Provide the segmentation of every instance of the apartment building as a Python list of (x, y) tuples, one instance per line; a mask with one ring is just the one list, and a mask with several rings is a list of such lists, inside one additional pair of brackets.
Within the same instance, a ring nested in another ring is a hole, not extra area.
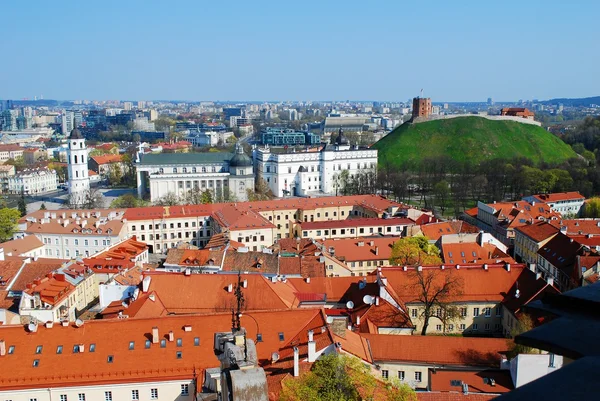
[(413, 220), (406, 218), (345, 218), (347, 219), (306, 222), (300, 222), (294, 225), (293, 236), (308, 238), (323, 239), (346, 238), (355, 238), (367, 236), (377, 236), (381, 235), (401, 237), (406, 234), (407, 227), (411, 227), (415, 224)]
[(516, 258), (524, 263), (537, 263), (538, 255), (538, 251), (547, 243), (558, 234), (560, 230), (553, 225), (543, 221), (515, 228), (514, 254)]

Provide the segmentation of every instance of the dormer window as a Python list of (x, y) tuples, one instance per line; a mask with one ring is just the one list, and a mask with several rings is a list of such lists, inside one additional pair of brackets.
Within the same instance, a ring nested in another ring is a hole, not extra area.
[(44, 348), (40, 345), (39, 344), (36, 348), (36, 352), (34, 353), (39, 354), (43, 353), (42, 352), (42, 348)]
[(181, 347), (182, 345), (182, 338), (177, 338), (176, 343), (177, 347)]
[(130, 350), (134, 350), (135, 344), (135, 342), (134, 341), (130, 341), (129, 344), (129, 345), (128, 349)]
[(107, 363), (113, 363), (114, 359), (114, 356), (112, 355), (108, 355), (107, 359)]
[(162, 174), (164, 173), (164, 169), (163, 168), (159, 168), (159, 173)]
[(192, 173), (196, 173), (197, 171), (196, 167), (192, 167)]
[(36, 359), (33, 361), (33, 367), (38, 367), (39, 365), (39, 361), (40, 360)]

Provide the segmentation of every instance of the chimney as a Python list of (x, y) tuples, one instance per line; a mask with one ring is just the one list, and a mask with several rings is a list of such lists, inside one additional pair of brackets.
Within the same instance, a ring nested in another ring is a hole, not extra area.
[(379, 247), (377, 246), (375, 246), (375, 255), (379, 255)]
[(379, 296), (376, 296), (375, 299), (375, 305), (378, 306), (379, 306), (380, 300)]
[(6, 344), (5, 340), (0, 340), (0, 356), (5, 356), (6, 354)]
[(142, 282), (142, 291), (145, 292), (143, 293), (148, 292), (151, 281), (151, 276), (145, 276)]
[(374, 246), (375, 244), (373, 240), (370, 241), (370, 246)]
[(359, 326), (360, 326), (360, 316), (357, 316), (356, 319), (356, 325)]
[(488, 271), (486, 270), (488, 270), (488, 265), (486, 264), (483, 265), (484, 270)]
[(159, 341), (159, 336), (158, 327), (153, 327), (152, 330), (152, 342), (153, 344), (157, 344)]
[(230, 294), (233, 290), (233, 284), (229, 284), (227, 288), (227, 290)]
[(243, 288), (248, 288), (248, 283), (247, 279), (244, 279), (242, 283)]
[(188, 325), (185, 325), (184, 327), (184, 331), (187, 332), (191, 332), (192, 330), (192, 326)]
[(0, 261), (4, 261), (5, 259), (4, 249), (2, 247), (0, 250)]
[(423, 270), (422, 266), (417, 266), (417, 271), (421, 272)]
[(469, 393), (469, 389), (468, 384), (464, 383), (462, 383), (462, 387), (463, 393), (464, 395), (468, 395)]
[(510, 263), (506, 263), (506, 267), (505, 265), (507, 272), (509, 272), (511, 271), (511, 267)]
[(309, 330), (308, 333), (308, 341), (310, 342), (314, 340), (314, 334), (313, 330)]
[(299, 375), (299, 351), (298, 347), (295, 346), (293, 349), (294, 353), (294, 369), (293, 373), (294, 377), (298, 377)]
[(79, 344), (79, 351), (80, 353), (84, 353), (85, 349), (85, 345), (83, 344)]
[(316, 345), (315, 341), (312, 341), (312, 340), (308, 342), (308, 361), (309, 363), (313, 363), (315, 362), (317, 358), (316, 351)]
[(169, 331), (168, 336), (168, 338), (169, 342), (173, 342), (174, 340), (174, 335), (173, 331)]
[(311, 281), (310, 277), (306, 277), (305, 280), (306, 283), (309, 284), (310, 284), (310, 279)]

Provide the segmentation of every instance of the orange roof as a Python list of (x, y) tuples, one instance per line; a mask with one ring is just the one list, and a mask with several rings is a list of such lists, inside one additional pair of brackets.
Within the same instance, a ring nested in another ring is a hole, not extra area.
[(487, 205), (495, 210), (494, 216), (498, 219), (499, 224), (506, 226), (506, 228), (513, 228), (536, 222), (534, 221), (547, 220), (556, 220), (560, 219), (560, 214), (551, 210), (549, 206), (544, 203), (540, 203), (533, 205), (525, 201), (518, 201), (516, 202), (502, 202), (490, 204)]
[[(490, 369), (478, 371), (449, 370), (443, 369), (437, 369), (431, 371), (429, 383), (429, 387), (432, 391), (455, 392), (462, 392), (462, 386), (453, 385), (452, 381), (456, 381), (467, 384), (469, 393), (491, 393), (498, 394), (510, 391), (514, 388), (510, 372), (509, 370), (500, 370)], [(494, 379), (495, 386), (490, 384), (489, 379)]]
[(135, 258), (148, 250), (148, 247), (146, 243), (138, 241), (135, 236), (134, 236), (122, 242), (95, 256), (95, 258), (102, 258), (106, 259), (109, 258), (113, 259), (130, 260), (133, 258)]
[(539, 221), (532, 224), (527, 224), (520, 227), (515, 228), (516, 231), (520, 232), (536, 242), (541, 242), (556, 235), (560, 230), (552, 224), (543, 221)]
[(279, 260), (278, 255), (254, 251), (242, 252), (231, 250), (226, 252), (222, 268), (223, 271), (238, 271), (258, 273), (266, 273), (279, 274)]
[(414, 336), (370, 334), (360, 334), (368, 340), (374, 361), (398, 361), (429, 364), (435, 364), (465, 366), (498, 366), (501, 358), (500, 353), (508, 350), (510, 340), (503, 338), (434, 336)]
[(343, 351), (347, 352), (367, 362), (372, 363), (372, 359), (370, 350), (368, 342), (365, 338), (358, 334), (351, 331), (351, 330), (347, 330), (344, 332), (344, 336), (333, 334), (333, 340), (340, 343)]
[(96, 164), (101, 165), (105, 164), (118, 163), (123, 161), (123, 155), (117, 154), (104, 154), (106, 155), (91, 156), (90, 158), (96, 162)]
[[(453, 301), (489, 301), (498, 302), (503, 300), (504, 296), (518, 279), (526, 267), (521, 264), (510, 265), (510, 271), (506, 270), (504, 263), (500, 264), (489, 264), (486, 271), (481, 264), (471, 265), (460, 265), (460, 269), (446, 265), (442, 272), (440, 266), (423, 266), (424, 275), (434, 274), (433, 285), (440, 285), (447, 275), (455, 276), (462, 285), (462, 290), (460, 294), (451, 296)], [(388, 279), (388, 284), (406, 303), (419, 302), (419, 287), (417, 283), (418, 279), (414, 268), (405, 269), (397, 267), (381, 267), (381, 274)]]
[(551, 203), (561, 201), (577, 200), (584, 201), (585, 197), (576, 191), (571, 192), (567, 192), (544, 194), (539, 194), (533, 196), (536, 201), (547, 203)]
[(39, 294), (41, 299), (44, 302), (51, 305), (55, 305), (70, 295), (75, 290), (74, 286), (65, 280), (65, 276), (62, 274), (53, 274), (49, 277), (47, 276), (38, 280), (34, 280), (32, 284), (28, 285), (25, 291), (28, 295)]
[(470, 393), (466, 395), (461, 392), (435, 392), (429, 391), (427, 392), (420, 391), (416, 392), (417, 401), (489, 401), (497, 397), (497, 395), (493, 394)]
[(367, 333), (378, 334), (378, 328), (412, 328), (413, 325), (407, 313), (395, 307), (384, 299), (378, 298), (379, 305), (374, 304), (370, 305), (364, 304), (354, 308), (351, 312), (351, 318), (353, 322), (357, 322), (357, 317), (360, 317), (360, 325), (358, 328), (360, 332)]
[(345, 262), (360, 261), (368, 261), (389, 260), (393, 245), (398, 239), (398, 237), (380, 237), (378, 238), (369, 238), (329, 239), (322, 242), (328, 250), (334, 248), (335, 257), (340, 260)]
[(125, 209), (124, 217), (128, 220), (142, 220), (157, 219), (159, 220), (170, 217), (177, 218), (185, 217), (210, 216), (213, 211), (220, 205), (216, 204), (200, 204), (198, 205), (174, 206), (156, 206), (133, 208)]
[[(355, 218), (357, 219), (349, 218), (350, 219), (325, 221), (305, 222), (301, 222), (300, 226), (302, 230), (314, 230), (338, 228), (380, 226), (406, 226), (416, 224), (413, 220), (406, 218)], [(395, 232), (392, 234), (399, 234), (401, 233)]]
[(491, 244), (486, 243), (482, 246), (475, 242), (464, 242), (462, 243), (446, 243), (441, 245), (443, 260), (446, 263), (454, 264), (471, 263), (497, 263), (500, 261), (504, 261), (508, 263), (515, 263), (514, 259)]
[(6, 288), (12, 281), (20, 270), (24, 263), (23, 261), (16, 257), (15, 259), (0, 261), (0, 290), (8, 289)]
[[(298, 293), (309, 294), (325, 294), (328, 302), (346, 302), (352, 300), (355, 304), (355, 306), (359, 306), (359, 300), (362, 304), (362, 297), (367, 294), (374, 295), (379, 293), (379, 288), (375, 281), (376, 277), (372, 276), (367, 277), (317, 277), (311, 278), (309, 283), (306, 279), (294, 278), (289, 278), (287, 281), (296, 289)], [(359, 287), (362, 280), (368, 281), (364, 289), (360, 290)]]
[(281, 257), (279, 259), (279, 274), (284, 275), (300, 275), (303, 277), (326, 277), (325, 268), (325, 261), (321, 262), (320, 256), (303, 256)]
[(441, 222), (426, 224), (420, 227), (422, 232), (424, 236), (433, 241), (437, 241), (442, 235), (454, 234), (463, 233), (478, 233), (480, 230), (476, 227), (468, 223), (458, 220), (460, 221), (445, 222)]
[(221, 227), (225, 227), (231, 230), (250, 230), (258, 228), (274, 228), (275, 226), (255, 211), (242, 209), (233, 204), (226, 204), (219, 207), (212, 215), (215, 220)]
[(0, 244), (0, 248), (4, 249), (4, 254), (6, 255), (19, 256), (23, 254), (44, 246), (43, 242), (34, 235), (29, 235), (19, 239), (4, 242)]
[(9, 290), (14, 291), (22, 291), (31, 283), (36, 279), (40, 279), (50, 273), (60, 268), (68, 260), (39, 258), (37, 260), (26, 264), (23, 267), (17, 278)]
[(558, 228), (565, 229), (567, 234), (577, 234), (581, 235), (596, 234), (600, 234), (600, 219), (568, 219), (563, 220), (554, 220), (549, 223), (553, 225)]
[[(27, 233), (52, 233), (86, 235), (118, 236), (124, 225), (122, 212), (126, 209), (101, 209), (97, 210), (84, 210), (50, 211), (38, 210), (20, 219), (18, 223), (26, 223), (27, 227), (24, 231)], [(45, 216), (51, 216), (46, 219)]]
[[(228, 292), (228, 287), (231, 283), (234, 288), (237, 283), (237, 275), (225, 274), (193, 274), (187, 276), (183, 273), (143, 272), (144, 277), (151, 277), (148, 293), (154, 292), (158, 295), (169, 313), (212, 313), (220, 311), (229, 311), (234, 303), (235, 299), (233, 292)], [(268, 283), (268, 279), (260, 275), (248, 274), (241, 277), (248, 283), (246, 288), (242, 289), (244, 295), (246, 310), (269, 310), (288, 309), (287, 305)], [(275, 285), (285, 285), (283, 282)]]
[(281, 238), (274, 244), (272, 248), (276, 250), (283, 254), (306, 255), (320, 253), (320, 248), (317, 247), (314, 240), (311, 238)]
[[(84, 326), (80, 328), (73, 326), (66, 327), (56, 324), (50, 329), (40, 326), (35, 333), (27, 333), (21, 325), (0, 327), (0, 336), (6, 343), (6, 347), (15, 346), (14, 354), (2, 357), (10, 359), (10, 369), (0, 369), (0, 391), (19, 389), (109, 384), (114, 383), (185, 379), (204, 376), (204, 369), (220, 365), (213, 351), (214, 332), (231, 330), (231, 315), (228, 313), (188, 316), (167, 316), (149, 319), (115, 319), (86, 321)], [(252, 318), (243, 315), (241, 321), (251, 339), (255, 339), (258, 329), (262, 336), (262, 341), (257, 344), (258, 359), (262, 362), (268, 360), (273, 352), (278, 351), (288, 359), (287, 355), (295, 339), (300, 342), (301, 349), (306, 349), (306, 328), (315, 329), (315, 338), (320, 337), (316, 347), (331, 344), (326, 338), (328, 331), (323, 334), (317, 328), (326, 325), (320, 310), (303, 309), (290, 311), (264, 312), (252, 312)], [(152, 344), (147, 349), (144, 344), (151, 334), (153, 327), (158, 327), (159, 339), (165, 339), (171, 330), (176, 339), (181, 338), (182, 346), (167, 340), (164, 348), (157, 344)], [(80, 344), (84, 346), (83, 352), (73, 353), (73, 347)], [(43, 353), (34, 354), (37, 346), (42, 346)], [(63, 346), (63, 353), (56, 352), (58, 346)], [(194, 346), (194, 340), (199, 337), (199, 346)], [(33, 360), (39, 360), (38, 367), (33, 366)], [(185, 331), (183, 326), (190, 326), (192, 331)], [(182, 352), (181, 358), (177, 358), (176, 351)], [(91, 343), (95, 346), (94, 352), (90, 352)], [(130, 342), (134, 342), (134, 349), (130, 350)], [(110, 355), (113, 362), (107, 362)], [(285, 340), (280, 340), (279, 332)]]

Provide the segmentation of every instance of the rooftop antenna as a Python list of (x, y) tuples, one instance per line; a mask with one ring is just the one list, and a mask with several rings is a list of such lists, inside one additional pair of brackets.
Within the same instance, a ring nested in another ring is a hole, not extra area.
[(241, 311), (243, 307), (245, 302), (242, 290), (241, 271), (238, 271), (238, 281), (235, 287), (234, 294), (236, 298), (237, 304), (237, 310), (232, 309), (232, 332), (237, 332), (241, 330), (241, 318), (242, 314)]
[(421, 89), (420, 94), (420, 98), (423, 98), (423, 89)]

